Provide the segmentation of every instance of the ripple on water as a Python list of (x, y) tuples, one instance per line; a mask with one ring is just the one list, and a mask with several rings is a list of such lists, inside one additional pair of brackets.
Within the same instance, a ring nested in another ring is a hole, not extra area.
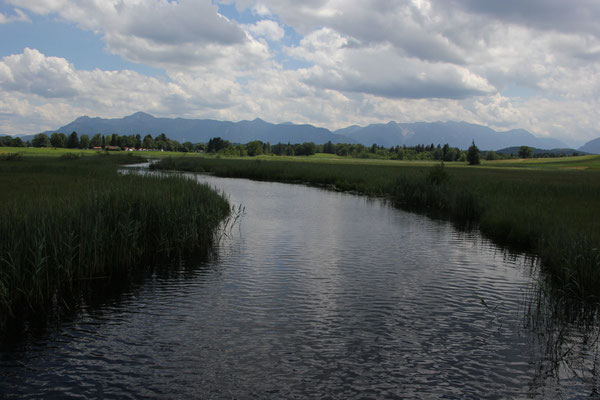
[(13, 394), (23, 397), (199, 398), (246, 397), (417, 398), (441, 397), (502, 398), (541, 395), (544, 382), (533, 382), (539, 355), (531, 345), (532, 332), (522, 329), (522, 304), (532, 282), (522, 256), (509, 258), (477, 234), (457, 232), (450, 224), (399, 211), (367, 198), (299, 186), (202, 177), (228, 194), (234, 204), (242, 204), (247, 212), (239, 226), (220, 242), (218, 256), (195, 267), (190, 259), (185, 273), (154, 277), (119, 302), (92, 309), (45, 337), (37, 347), (0, 356), (0, 372), (5, 378), (0, 395)]

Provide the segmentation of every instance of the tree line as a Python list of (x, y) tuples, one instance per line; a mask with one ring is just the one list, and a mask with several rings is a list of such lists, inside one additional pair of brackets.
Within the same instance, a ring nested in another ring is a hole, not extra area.
[(251, 141), (245, 144), (235, 144), (219, 137), (212, 138), (206, 143), (179, 142), (169, 138), (163, 133), (153, 138), (150, 134), (144, 135), (120, 135), (115, 133), (111, 135), (96, 134), (91, 137), (85, 134), (80, 136), (75, 131), (68, 135), (56, 132), (49, 135), (42, 133), (38, 134), (30, 141), (24, 142), (20, 137), (0, 136), (0, 146), (21, 147), (46, 147), (80, 149), (124, 149), (188, 152), (205, 152), (227, 156), (250, 156), (267, 155), (290, 156), (309, 156), (318, 153), (324, 153), (353, 158), (376, 158), (405, 160), (454, 161), (466, 161), (472, 164), (478, 164), (480, 159), (490, 160), (539, 157), (560, 157), (564, 154), (542, 153), (534, 153), (533, 149), (527, 146), (521, 146), (516, 154), (503, 154), (492, 151), (480, 151), (473, 142), (472, 146), (466, 151), (448, 144), (438, 145), (395, 146), (387, 147), (375, 144), (371, 145), (341, 143), (335, 144), (330, 141), (324, 144), (316, 144), (312, 142), (296, 143), (278, 143), (274, 145), (259, 140)]
[(441, 145), (394, 146), (386, 147), (375, 144), (368, 146), (357, 144), (340, 143), (335, 144), (330, 141), (324, 144), (316, 144), (312, 142), (296, 143), (278, 143), (272, 146), (269, 142), (253, 141), (246, 144), (234, 144), (227, 140), (218, 137), (210, 139), (206, 147), (206, 152), (227, 156), (246, 156), (267, 155), (290, 156), (306, 156), (323, 153), (355, 158), (382, 158), (402, 160), (429, 160), (452, 161), (467, 161), (467, 152), (456, 147), (452, 147), (447, 144)]
[(31, 141), (24, 142), (21, 138), (8, 136), (0, 137), (0, 146), (21, 147), (47, 147), (62, 148), (81, 149), (100, 148), (105, 149), (109, 147), (123, 149), (141, 149), (188, 152), (197, 151), (203, 151), (205, 147), (204, 144), (194, 144), (190, 142), (180, 143), (169, 138), (163, 133), (154, 138), (148, 134), (143, 137), (139, 134), (135, 135), (120, 135), (115, 133), (111, 135), (104, 135), (97, 133), (91, 137), (85, 134), (80, 136), (74, 131), (68, 136), (60, 132), (53, 133), (49, 136), (44, 133), (37, 134)]

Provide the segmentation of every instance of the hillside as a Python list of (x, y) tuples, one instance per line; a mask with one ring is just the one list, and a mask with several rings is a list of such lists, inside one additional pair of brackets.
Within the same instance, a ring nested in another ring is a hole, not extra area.
[(527, 131), (521, 129), (499, 132), (485, 126), (461, 122), (443, 122), (427, 123), (423, 122), (403, 123), (390, 122), (386, 124), (374, 124), (362, 128), (353, 126), (351, 130), (338, 130), (333, 133), (342, 133), (365, 145), (370, 145), (374, 143), (387, 146), (403, 145), (412, 146), (419, 144), (442, 144), (447, 143), (451, 146), (465, 149), (469, 147), (473, 140), (481, 150), (491, 150), (524, 145), (537, 148), (565, 148), (566, 144), (556, 139), (536, 137)]
[(79, 134), (92, 135), (96, 133), (108, 134), (117, 133), (121, 135), (139, 134), (156, 136), (164, 132), (169, 138), (182, 142), (190, 141), (194, 143), (205, 142), (214, 137), (220, 137), (235, 143), (246, 143), (253, 140), (275, 143), (280, 142), (291, 143), (314, 142), (320, 144), (329, 141), (334, 143), (347, 142), (354, 142), (346, 137), (335, 134), (324, 128), (318, 128), (311, 125), (298, 125), (287, 123), (274, 125), (257, 118), (252, 121), (229, 122), (206, 119), (158, 118), (145, 113), (139, 112), (132, 115), (118, 119), (91, 118), (86, 116), (78, 118), (74, 121), (57, 129), (58, 132), (69, 133), (75, 131)]
[(579, 148), (578, 150), (589, 153), (594, 154), (600, 154), (600, 137), (599, 137), (588, 142)]
[[(533, 148), (533, 156), (549, 155), (558, 156), (563, 155), (565, 156), (582, 155), (590, 154), (589, 153), (569, 148), (544, 149)], [(507, 154), (518, 155), (520, 146), (509, 147), (495, 151), (500, 154)]]
[(364, 127), (354, 125), (334, 131), (307, 124), (299, 125), (288, 122), (279, 124), (270, 123), (260, 119), (236, 122), (211, 120), (212, 119), (157, 118), (142, 111), (123, 118), (108, 119), (83, 116), (68, 124), (48, 133), (57, 132), (69, 133), (75, 131), (79, 134), (92, 135), (98, 133), (106, 135), (116, 133), (123, 135), (137, 134), (154, 136), (164, 133), (169, 137), (180, 142), (207, 142), (210, 138), (219, 137), (235, 143), (246, 143), (253, 140), (274, 143), (293, 143), (312, 142), (320, 144), (330, 141), (334, 143), (360, 143), (370, 147), (373, 143), (387, 147), (401, 145), (414, 146), (420, 144), (447, 144), (467, 150), (473, 140), (481, 150), (492, 150), (524, 145), (540, 149), (567, 148), (566, 144), (556, 139), (536, 137), (527, 131), (519, 129), (502, 132), (498, 132), (488, 127), (464, 122), (442, 122), (428, 123), (424, 122), (406, 123), (391, 122), (384, 124), (374, 124)]

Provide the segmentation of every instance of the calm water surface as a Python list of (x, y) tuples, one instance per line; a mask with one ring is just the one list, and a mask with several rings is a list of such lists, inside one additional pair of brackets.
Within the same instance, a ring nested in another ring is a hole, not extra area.
[(302, 186), (200, 176), (199, 180), (209, 183), (228, 195), (232, 203), (245, 206), (244, 218), (219, 242), (217, 255), (208, 259), (190, 260), (166, 274), (157, 273), (118, 298), (84, 310), (44, 333), (6, 344), (0, 354), (0, 397), (31, 398), (407, 398), (566, 398), (594, 396), (598, 381), (595, 375), (597, 344), (567, 328), (567, 345), (580, 349), (583, 356), (553, 362), (548, 346), (558, 346), (532, 320), (528, 308), (537, 273), (523, 256), (509, 256), (476, 233), (458, 232), (448, 223), (397, 210), (378, 200)]

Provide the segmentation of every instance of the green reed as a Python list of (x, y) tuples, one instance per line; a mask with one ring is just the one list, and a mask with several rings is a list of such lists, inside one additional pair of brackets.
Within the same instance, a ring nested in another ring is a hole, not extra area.
[(212, 243), (214, 231), (231, 210), (225, 198), (208, 187), (179, 176), (143, 176), (136, 174), (118, 174), (118, 165), (139, 161), (136, 157), (112, 156), (107, 157), (81, 157), (54, 158), (30, 157), (0, 161), (0, 275), (0, 326), (3, 316), (15, 316), (26, 310), (45, 310), (63, 301), (63, 295), (71, 293), (83, 282), (99, 278), (118, 278), (135, 268), (142, 267), (155, 257), (193, 252)]

